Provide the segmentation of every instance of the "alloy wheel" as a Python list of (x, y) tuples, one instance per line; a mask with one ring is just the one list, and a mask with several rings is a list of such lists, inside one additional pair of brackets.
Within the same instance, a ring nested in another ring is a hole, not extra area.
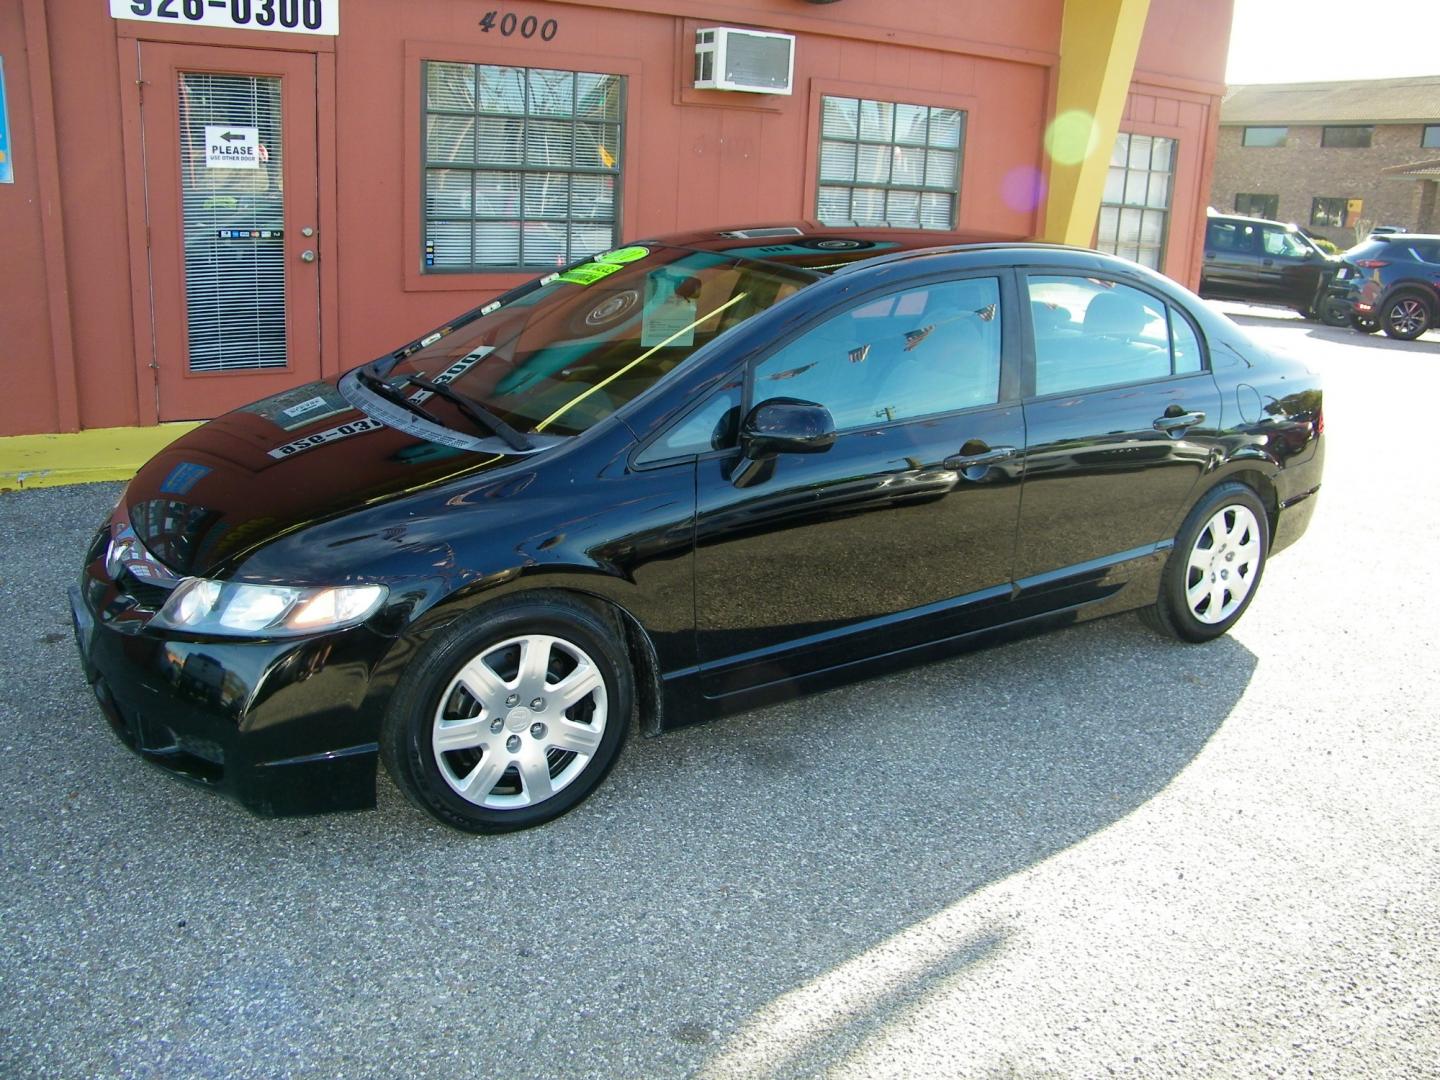
[(1415, 297), (1404, 296), (1390, 304), (1385, 314), (1387, 333), (1403, 339), (1412, 339), (1424, 332), (1428, 325), (1429, 319), (1428, 310), (1422, 301)]

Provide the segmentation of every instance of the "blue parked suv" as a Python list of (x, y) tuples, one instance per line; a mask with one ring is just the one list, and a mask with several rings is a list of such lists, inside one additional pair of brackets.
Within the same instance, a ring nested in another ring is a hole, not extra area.
[(1361, 271), (1362, 276), (1348, 282), (1347, 297), (1353, 306), (1352, 326), (1368, 334), (1383, 329), (1387, 335), (1402, 340), (1411, 340), (1440, 324), (1440, 235), (1393, 233), (1372, 236), (1346, 253), (1346, 258)]

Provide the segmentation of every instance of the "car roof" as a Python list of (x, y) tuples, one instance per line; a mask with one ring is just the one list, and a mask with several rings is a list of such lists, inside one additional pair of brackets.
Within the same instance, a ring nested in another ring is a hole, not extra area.
[(1264, 219), (1245, 215), (1231, 214), (1208, 214), (1207, 221), (1227, 221), (1269, 225), (1293, 231), (1301, 231), (1295, 223), (1282, 222), (1271, 219)]
[(786, 222), (691, 231), (656, 236), (635, 242), (672, 246), (780, 264), (827, 274), (855, 263), (922, 250), (985, 245), (1018, 245), (1026, 238), (995, 232), (903, 228), (830, 226), (808, 221)]

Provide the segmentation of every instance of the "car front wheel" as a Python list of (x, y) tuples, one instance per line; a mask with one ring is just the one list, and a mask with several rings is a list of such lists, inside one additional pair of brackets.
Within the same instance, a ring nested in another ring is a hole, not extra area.
[(1423, 298), (1413, 294), (1403, 294), (1387, 302), (1381, 312), (1380, 321), (1387, 336), (1401, 340), (1413, 340), (1428, 330), (1432, 321), (1429, 308)]
[(1379, 321), (1372, 317), (1363, 316), (1356, 314), (1351, 316), (1350, 324), (1352, 328), (1362, 333), (1369, 334), (1373, 334), (1379, 331), (1380, 327)]
[(502, 832), (542, 824), (570, 810), (595, 789), (617, 759), (629, 722), (633, 698), (632, 679), (617, 627), (588, 607), (562, 597), (504, 602), (478, 612), (441, 632), (411, 664), (392, 698), (382, 733), (382, 756), (391, 777), (413, 803), (447, 825), (470, 832)]
[(1209, 493), (1192, 510), (1181, 529), (1165, 567), (1156, 604), (1142, 613), (1153, 628), (1183, 641), (1204, 642), (1224, 634), (1240, 619), (1252, 598), (1264, 569), (1269, 540), (1266, 510), (1252, 489), (1242, 483), (1224, 483)]

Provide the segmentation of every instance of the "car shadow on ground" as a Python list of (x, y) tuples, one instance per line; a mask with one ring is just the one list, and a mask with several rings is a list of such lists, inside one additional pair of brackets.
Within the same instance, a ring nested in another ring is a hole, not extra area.
[[(1001, 949), (1011, 931), (1003, 920), (967, 929), (944, 921), (957, 903), (1110, 827), (1160, 793), (1201, 753), (1248, 687), (1256, 657), (1230, 637), (1196, 648), (1161, 640), (1124, 615), (630, 744), (605, 786), (576, 811), (536, 831), (492, 837), (466, 837), (422, 818), (382, 777), (376, 813), (265, 821), (143, 763), (115, 741), (78, 673), (63, 598), (90, 530), (114, 500), (114, 491), (80, 495), (32, 491), (0, 497), (0, 537), (12, 554), (0, 619), (4, 681), (0, 718), (8, 735), (0, 784), (6, 926), (0, 976), (8, 989), (3, 1028), (31, 1033), (2, 1057), (31, 1074), (211, 1072), (239, 1060), (260, 1074), (355, 1071), (381, 1051), (414, 1075), (540, 1074), (563, 1060), (574, 1075), (772, 1075), (831, 1066), (947, 981)], [(437, 1038), (435, 1018), (448, 1016), (485, 1036)]]

